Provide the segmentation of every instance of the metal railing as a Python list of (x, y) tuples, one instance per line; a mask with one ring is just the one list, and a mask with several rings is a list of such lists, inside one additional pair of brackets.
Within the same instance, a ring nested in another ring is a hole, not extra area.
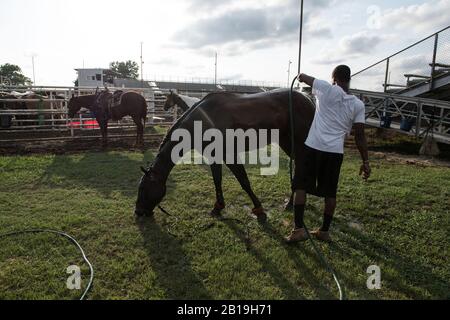
[(411, 97), (406, 97), (395, 94), (356, 90), (350, 92), (360, 98), (366, 104), (366, 117), (369, 125), (380, 127), (399, 129), (414, 135), (418, 138), (422, 138), (429, 134), (433, 134), (435, 138), (441, 142), (450, 143), (450, 102), (437, 100)]
[[(73, 119), (69, 119), (67, 105), (72, 95), (86, 95), (95, 93), (97, 88), (66, 87), (56, 86), (1, 86), (0, 91), (6, 94), (15, 92), (16, 98), (7, 98), (0, 96), (0, 117), (10, 117), (10, 126), (3, 128), (0, 125), (0, 134), (7, 133), (68, 132), (73, 138), (84, 131), (95, 131), (99, 129), (94, 117), (89, 111), (84, 109)], [(163, 110), (165, 99), (164, 95), (169, 90), (159, 90), (156, 92), (150, 89), (145, 89), (109, 88), (110, 91), (121, 90), (128, 90), (138, 92), (144, 96), (148, 104), (148, 119), (147, 126), (157, 125), (170, 126), (177, 117), (176, 110), (172, 110), (168, 112)], [(119, 122), (110, 122), (109, 129), (123, 129), (136, 128), (133, 121), (130, 117), (126, 117)], [(36, 99), (28, 99), (19, 95), (27, 92), (33, 92), (42, 95)], [(7, 107), (18, 103), (21, 107)]]
[(352, 77), (352, 88), (362, 90), (390, 93), (406, 94), (410, 91), (421, 86), (426, 86), (424, 91), (430, 91), (434, 89), (438, 81), (444, 77), (450, 78), (450, 26), (449, 26), (423, 39), (392, 55), (356, 73)]
[(214, 78), (191, 77), (163, 76), (154, 76), (152, 77), (146, 77), (149, 79), (145, 82), (170, 82), (183, 83), (190, 84), (188, 83), (197, 84), (203, 84), (214, 85), (214, 84), (226, 86), (245, 86), (267, 88), (279, 88), (286, 87), (286, 83), (266, 81), (246, 80), (219, 79), (216, 84)]

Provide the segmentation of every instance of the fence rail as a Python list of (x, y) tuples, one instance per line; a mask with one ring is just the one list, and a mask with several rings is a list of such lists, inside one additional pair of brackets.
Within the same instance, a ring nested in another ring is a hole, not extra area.
[(428, 99), (401, 96), (396, 94), (382, 93), (358, 90), (352, 90), (352, 93), (359, 97), (366, 105), (366, 117), (369, 124), (379, 127), (388, 127), (402, 130), (405, 132), (409, 132), (417, 137), (424, 137), (429, 134), (433, 134), (436, 139), (445, 143), (450, 143), (450, 102)]
[[(390, 93), (396, 93), (406, 95), (410, 92), (410, 96), (433, 90), (441, 84), (443, 78), (447, 78), (445, 83), (450, 83), (450, 25), (434, 34), (429, 36), (398, 52), (356, 73), (352, 77), (352, 88), (362, 90)], [(413, 91), (422, 85), (423, 90)]]
[[(79, 96), (96, 93), (97, 88), (50, 86), (0, 86), (0, 93), (9, 94), (14, 92), (17, 97), (16, 99), (4, 98), (0, 97), (0, 117), (2, 121), (0, 128), (0, 134), (5, 133), (30, 132), (70, 132), (71, 137), (75, 137), (85, 131), (93, 131), (98, 130), (98, 126), (93, 115), (88, 111), (83, 109), (75, 119), (69, 119), (67, 106), (70, 99), (73, 95)], [(160, 125), (165, 126), (171, 125), (177, 117), (177, 111), (173, 110), (168, 112), (164, 111), (163, 107), (165, 100), (164, 94), (169, 91), (163, 89), (155, 91), (150, 89), (132, 88), (109, 88), (110, 91), (122, 90), (127, 91), (134, 91), (143, 95), (147, 102), (148, 106), (148, 118), (146, 126)], [(109, 128), (114, 129), (123, 129), (136, 128), (133, 121), (130, 117), (126, 117), (120, 121), (110, 123)], [(43, 94), (42, 98), (36, 99), (27, 99), (20, 95), (28, 92)], [(26, 110), (22, 105), (19, 109), (15, 108), (8, 108), (8, 105), (13, 103), (26, 104)], [(5, 119), (10, 123), (5, 127)]]

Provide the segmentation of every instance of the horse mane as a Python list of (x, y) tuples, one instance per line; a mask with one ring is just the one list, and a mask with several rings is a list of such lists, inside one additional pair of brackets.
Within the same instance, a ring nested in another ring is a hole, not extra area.
[(179, 98), (181, 98), (183, 101), (188, 107), (189, 108), (193, 107), (196, 103), (198, 103), (201, 99), (193, 97), (190, 97), (185, 95), (177, 94)]
[(198, 101), (183, 114), (172, 126), (169, 130), (161, 143), (159, 148), (159, 152), (161, 152), (162, 148), (169, 142), (173, 132), (177, 129), (178, 129), (180, 125), (186, 118), (189, 115), (196, 109), (198, 105), (206, 99), (209, 95), (207, 95), (202, 99)]

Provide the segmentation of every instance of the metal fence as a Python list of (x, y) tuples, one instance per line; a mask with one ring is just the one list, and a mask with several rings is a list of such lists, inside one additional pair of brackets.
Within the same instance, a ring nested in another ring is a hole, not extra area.
[(407, 92), (412, 90), (417, 87), (427, 85), (429, 90), (433, 89), (437, 81), (442, 78), (450, 75), (450, 25), (444, 29), (400, 51), (358, 72), (352, 76), (352, 88), (362, 90), (380, 92), (395, 93), (407, 95)]
[(439, 141), (445, 143), (450, 143), (450, 102), (428, 99), (409, 97), (405, 97), (395, 94), (356, 90), (352, 90), (352, 93), (359, 97), (366, 104), (366, 113), (367, 123), (374, 126), (401, 130), (406, 133), (414, 134), (418, 138), (422, 138), (431, 133)]
[(168, 76), (163, 76), (155, 75), (153, 76), (146, 76), (146, 81), (153, 82), (169, 82), (201, 84), (205, 84), (231, 86), (244, 86), (257, 87), (282, 88), (287, 87), (286, 83), (271, 81), (243, 80), (229, 79), (218, 79), (217, 82), (214, 78), (198, 77), (190, 77)]
[[(94, 117), (90, 111), (82, 109), (75, 119), (69, 119), (67, 106), (72, 95), (78, 96), (91, 94), (95, 94), (96, 88), (64, 87), (44, 87), (40, 86), (16, 87), (0, 86), (0, 93), (4, 93), (3, 98), (0, 94), (0, 117), (3, 119), (0, 127), (0, 135), (3, 133), (22, 133), (26, 132), (30, 133), (53, 132), (60, 133), (64, 132), (69, 133), (72, 137), (83, 134), (86, 131), (95, 131), (99, 129), (98, 125)], [(164, 111), (163, 107), (167, 90), (161, 90), (155, 91), (147, 89), (108, 88), (112, 92), (116, 90), (133, 91), (140, 93), (145, 97), (148, 105), (148, 115), (147, 126), (158, 125), (167, 126), (172, 124), (177, 117), (176, 109), (168, 112)], [(133, 121), (130, 117), (126, 117), (119, 122), (110, 122), (109, 129), (121, 129), (136, 128)], [(27, 93), (39, 94), (36, 98), (28, 99), (21, 95)], [(14, 93), (15, 97), (5, 97), (6, 94)], [(9, 104), (16, 104), (15, 108), (8, 108)], [(9, 123), (5, 123), (5, 119), (9, 119)]]

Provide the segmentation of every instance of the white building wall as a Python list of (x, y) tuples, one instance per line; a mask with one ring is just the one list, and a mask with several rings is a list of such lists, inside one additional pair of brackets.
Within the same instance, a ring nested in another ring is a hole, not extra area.
[(81, 87), (103, 87), (104, 83), (103, 75), (104, 69), (78, 69), (78, 85)]

